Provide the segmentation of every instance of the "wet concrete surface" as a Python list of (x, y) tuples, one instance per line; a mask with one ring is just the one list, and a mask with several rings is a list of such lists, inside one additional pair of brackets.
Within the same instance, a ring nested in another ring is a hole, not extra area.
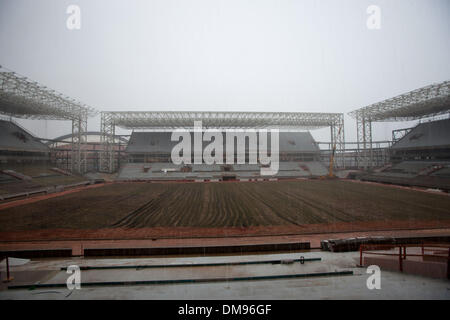
[[(31, 260), (28, 264), (13, 267), (12, 275), (20, 275), (9, 285), (15, 285), (26, 281), (44, 283), (65, 283), (69, 274), (59, 269), (70, 265), (89, 266), (157, 265), (164, 264), (186, 264), (186, 267), (159, 268), (153, 269), (122, 269), (81, 271), (81, 289), (71, 291), (65, 288), (25, 290), (7, 290), (3, 284), (0, 290), (0, 299), (213, 299), (394, 299), (450, 299), (450, 281), (426, 278), (381, 270), (381, 290), (368, 290), (366, 283), (369, 276), (364, 268), (356, 268), (360, 255), (356, 252), (340, 253), (318, 252), (298, 252), (277, 254), (226, 256), (123, 259), (88, 259), (84, 258)], [(353, 276), (322, 277), (279, 280), (266, 280), (233, 282), (227, 281), (211, 283), (187, 284), (145, 285), (141, 286), (83, 287), (83, 282), (114, 281), (130, 281), (168, 279), (251, 276), (338, 271), (349, 270), (354, 272)], [(276, 264), (203, 267), (193, 267), (187, 265), (198, 263), (211, 263), (281, 259), (298, 259), (301, 255), (306, 258), (321, 257), (322, 261), (288, 264)], [(3, 276), (5, 270), (1, 270)]]

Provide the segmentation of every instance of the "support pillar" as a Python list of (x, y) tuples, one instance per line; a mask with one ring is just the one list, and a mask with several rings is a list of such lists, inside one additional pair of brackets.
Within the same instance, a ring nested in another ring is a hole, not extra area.
[(101, 141), (102, 149), (100, 152), (100, 161), (99, 172), (112, 173), (115, 171), (114, 147), (115, 127), (114, 122), (110, 113), (106, 112), (101, 112)]
[(84, 110), (80, 110), (78, 117), (72, 119), (72, 140), (71, 163), (71, 171), (80, 174), (86, 173), (87, 169), (86, 153), (87, 131), (87, 114)]

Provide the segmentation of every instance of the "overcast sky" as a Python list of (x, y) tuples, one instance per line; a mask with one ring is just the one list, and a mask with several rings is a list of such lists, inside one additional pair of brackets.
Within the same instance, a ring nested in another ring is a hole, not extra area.
[[(430, 84), (450, 79), (450, 0), (389, 0), (385, 1), (347, 0), (300, 1), (274, 0), (227, 1), (211, 0), (119, 0), (0, 0), (0, 64), (30, 78), (100, 110), (122, 111), (131, 110), (203, 110), (325, 112), (345, 112)], [(22, 121), (37, 136), (53, 138), (71, 131), (70, 122)], [(81, 30), (69, 30), (66, 26), (67, 6), (77, 4), (81, 10)], [(381, 10), (381, 30), (370, 30), (365, 23), (370, 15), (366, 12), (368, 5), (377, 5)], [(403, 127), (408, 124), (376, 124), (375, 140), (390, 139), (392, 128)], [(346, 116), (346, 140), (356, 140), (354, 120)], [(329, 141), (329, 130), (312, 131), (319, 141)], [(99, 117), (89, 121), (89, 130), (99, 130)]]

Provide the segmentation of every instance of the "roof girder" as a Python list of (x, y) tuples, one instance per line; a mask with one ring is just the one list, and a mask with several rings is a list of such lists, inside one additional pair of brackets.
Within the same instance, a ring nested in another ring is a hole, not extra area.
[(444, 114), (450, 112), (450, 81), (445, 81), (440, 83), (434, 84), (388, 99), (370, 105), (353, 111), (348, 114), (355, 118), (363, 118), (370, 121), (403, 121), (412, 120)]
[(188, 128), (192, 127), (194, 121), (202, 121), (202, 126), (206, 128), (260, 128), (276, 126), (283, 126), (308, 129), (327, 127), (337, 122), (343, 117), (343, 113), (303, 113), (281, 112), (240, 112), (220, 111), (216, 112), (204, 111), (146, 111), (131, 111), (127, 112), (107, 112), (116, 126), (128, 129), (161, 128)]
[(20, 118), (63, 120), (72, 120), (89, 115), (93, 115), (97, 112), (92, 108), (80, 102), (63, 95), (55, 91), (40, 85), (36, 82), (34, 82), (13, 72), (0, 70), (0, 113)]

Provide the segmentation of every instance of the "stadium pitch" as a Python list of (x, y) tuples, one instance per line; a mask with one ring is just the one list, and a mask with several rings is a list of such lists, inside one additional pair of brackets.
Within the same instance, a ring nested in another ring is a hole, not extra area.
[(341, 180), (299, 180), (291, 181), (198, 183), (115, 183), (96, 188), (91, 188), (31, 203), (9, 207), (0, 211), (0, 238), (5, 239), (50, 239), (156, 237), (192, 237), (211, 236), (301, 234), (328, 232), (437, 228), (450, 226), (450, 197), (446, 194), (440, 194), (369, 183), (358, 183)]

